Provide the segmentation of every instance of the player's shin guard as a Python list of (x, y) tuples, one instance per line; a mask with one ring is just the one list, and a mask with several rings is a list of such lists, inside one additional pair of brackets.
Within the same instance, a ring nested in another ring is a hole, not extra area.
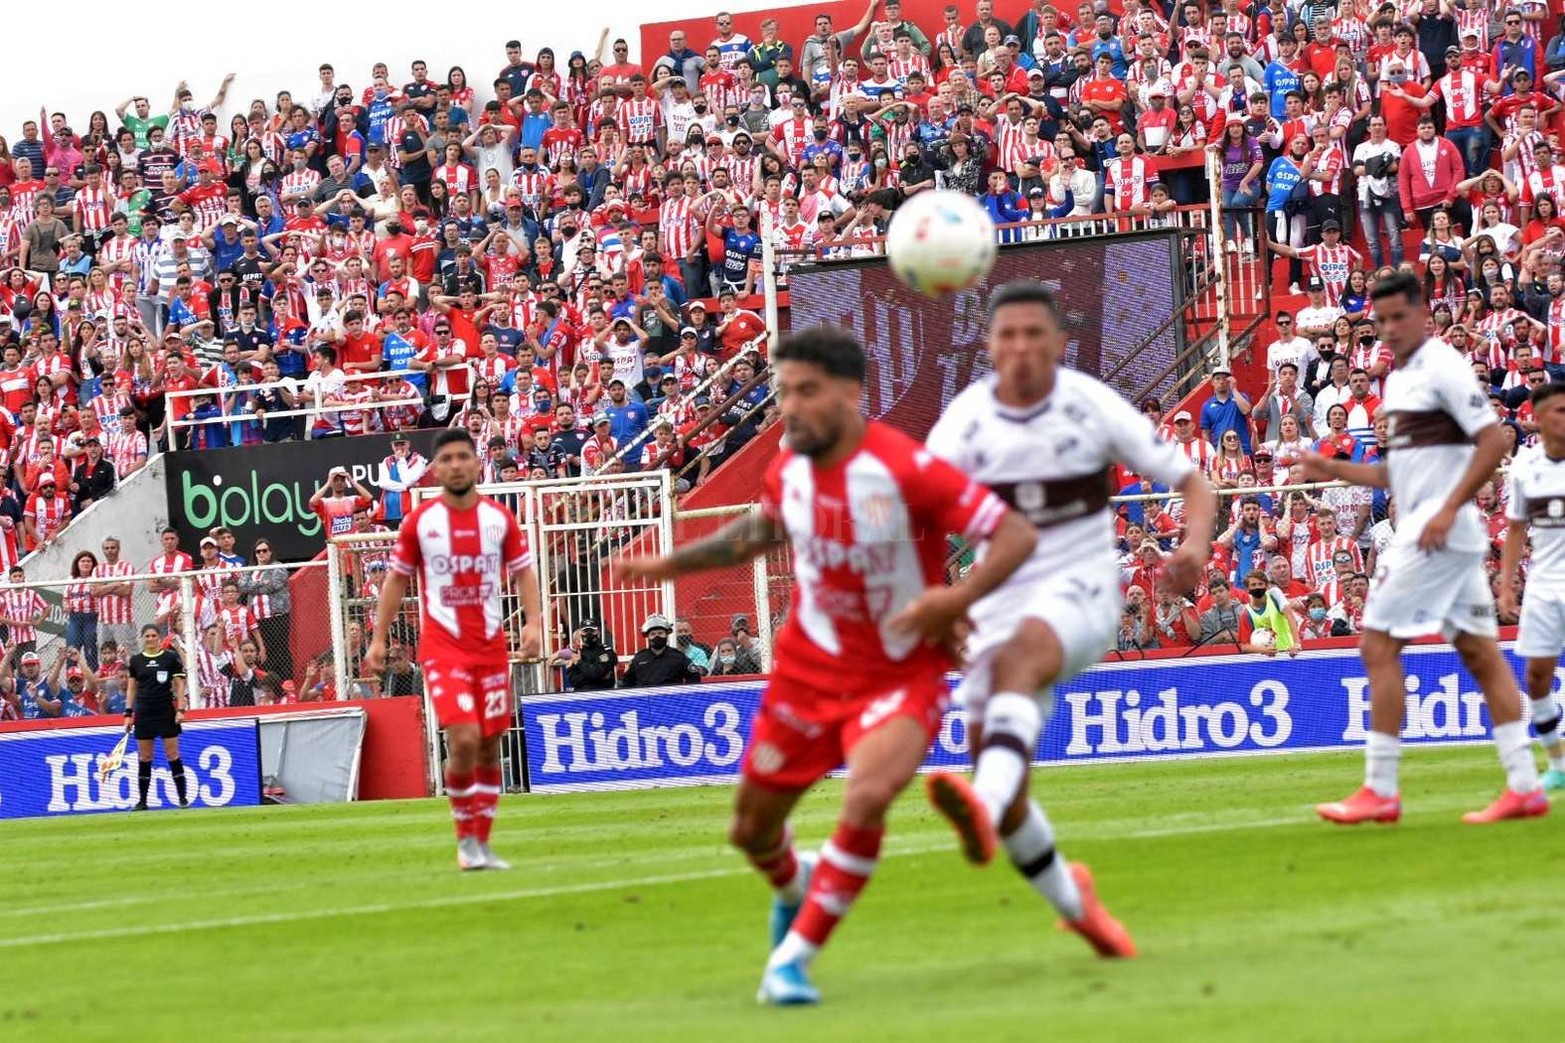
[(152, 777), (152, 763), (148, 761), (138, 761), (138, 788), (140, 804), (145, 805), (147, 801)]
[(837, 829), (821, 850), (819, 863), (812, 877), (804, 904), (791, 930), (772, 955), (768, 966), (779, 966), (797, 961), (808, 962), (820, 949), (866, 885), (876, 866), (885, 827), (862, 829), (839, 823)]
[(473, 827), (472, 834), (482, 843), (488, 844), (503, 786), (502, 772), (499, 766), (478, 766), (474, 772), (470, 806)]
[(178, 799), (181, 805), (187, 804), (187, 780), (182, 758), (176, 758), (169, 761), (169, 767), (175, 786)]
[(1002, 838), (1007, 852), (1018, 871), (1038, 893), (1048, 900), (1066, 920), (1079, 921), (1084, 913), (1082, 896), (1075, 880), (1056, 848), (1054, 832), (1047, 816), (1035, 801), (1028, 800), (1026, 817), (1016, 830)]
[(459, 840), (475, 836), (473, 803), (476, 791), (473, 772), (459, 773), (447, 768), (445, 775), (446, 789), (451, 808), (456, 835)]
[(1015, 692), (1000, 692), (991, 696), (986, 705), (982, 725), (982, 747), (977, 755), (973, 787), (986, 806), (992, 822), (998, 824), (1020, 791), (1038, 742), (1042, 726), (1042, 715), (1038, 699), (1031, 695)]
[(778, 846), (771, 852), (761, 855), (747, 854), (750, 864), (765, 877), (772, 888), (786, 904), (795, 905), (804, 897), (799, 863), (794, 848), (794, 836), (791, 827), (786, 825)]

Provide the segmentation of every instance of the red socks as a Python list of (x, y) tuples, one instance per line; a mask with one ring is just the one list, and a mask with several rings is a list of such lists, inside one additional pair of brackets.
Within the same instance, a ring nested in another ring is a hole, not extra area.
[(817, 947), (823, 945), (837, 924), (846, 914), (874, 871), (885, 828), (859, 829), (840, 823), (833, 835), (821, 849), (819, 863), (813, 875), (805, 902), (793, 927), (794, 932)]
[(786, 827), (781, 842), (774, 852), (763, 856), (747, 855), (752, 866), (762, 874), (775, 891), (783, 891), (797, 880), (799, 868), (793, 845), (793, 833), (791, 827)]
[(445, 781), (457, 838), (461, 840), (476, 835), (475, 824), (475, 812), (476, 788), (473, 773), (457, 773), (448, 768), (445, 774)]
[(473, 833), (481, 843), (488, 843), (503, 785), (501, 767), (476, 767), (473, 777), (475, 782), (471, 806), (474, 825)]

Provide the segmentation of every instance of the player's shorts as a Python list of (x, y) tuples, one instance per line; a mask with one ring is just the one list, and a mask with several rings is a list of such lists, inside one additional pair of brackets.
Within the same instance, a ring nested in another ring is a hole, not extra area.
[(1061, 643), (1064, 659), (1056, 683), (1067, 681), (1097, 664), (1114, 645), (1124, 598), (1117, 577), (1099, 567), (1057, 573), (1025, 585), (1004, 585), (977, 604), (972, 614), (974, 629), (968, 643), (967, 660), (955, 700), (966, 709), (969, 718), (980, 718), (991, 693), (994, 658), (1026, 619), (1037, 619), (1049, 625)]
[(1413, 538), (1392, 541), (1378, 559), (1364, 608), (1360, 629), (1384, 632), (1397, 639), (1410, 639), (1440, 632), (1448, 640), (1460, 632), (1488, 638), (1498, 635), (1495, 608), (1489, 582), (1483, 566), (1484, 552), (1444, 549), (1432, 551), (1419, 550)]
[(477, 725), (485, 738), (500, 734), (510, 727), (512, 715), (508, 664), (504, 659), (481, 661), (424, 660), (422, 664), (426, 685), (439, 725), (442, 729), (461, 724)]
[(772, 790), (801, 791), (844, 764), (861, 738), (890, 721), (905, 716), (924, 729), (926, 748), (937, 732), (949, 700), (949, 688), (942, 673), (927, 670), (909, 678), (889, 679), (884, 685), (853, 694), (823, 691), (792, 679), (772, 678), (763, 694), (742, 766), (743, 778)]
[(1565, 596), (1541, 589), (1542, 584), (1534, 583), (1528, 587), (1522, 606), (1515, 648), (1516, 655), (1525, 658), (1558, 658), (1565, 647)]
[(134, 737), (138, 740), (163, 739), (179, 737), (182, 733), (182, 727), (177, 721), (173, 702), (151, 704), (138, 703), (135, 708), (134, 721)]

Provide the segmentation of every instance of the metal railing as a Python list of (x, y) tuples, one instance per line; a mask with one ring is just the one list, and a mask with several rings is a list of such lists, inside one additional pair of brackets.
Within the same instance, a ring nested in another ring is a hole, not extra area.
[[(259, 420), (248, 408), (253, 401), (244, 398), (250, 392), (285, 389), (298, 398), (308, 397), (312, 404), (306, 407), (266, 412), (264, 419), (275, 420), (353, 412), (371, 412), (383, 409), (410, 406), (425, 407), (424, 396), (361, 402), (329, 402), (320, 385), (281, 379), (275, 382), (207, 387), (165, 392), (170, 404), (168, 424), (171, 431), (209, 425), (231, 424)], [(188, 410), (180, 417), (174, 417), (173, 401), (214, 396), (223, 402), (223, 412), (217, 416), (195, 419)], [(407, 369), (364, 373), (344, 374), (345, 383), (373, 382), (392, 377), (405, 379), (411, 376), (427, 378), (432, 371)], [(462, 369), (471, 380), (472, 367), (465, 364), (444, 371)], [(228, 410), (243, 400), (242, 412), (232, 413)]]

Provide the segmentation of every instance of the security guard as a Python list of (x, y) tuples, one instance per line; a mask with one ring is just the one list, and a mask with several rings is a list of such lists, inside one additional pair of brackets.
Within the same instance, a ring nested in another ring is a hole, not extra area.
[(583, 621), (578, 629), (580, 643), (575, 656), (566, 668), (566, 677), (569, 687), (576, 691), (609, 689), (615, 687), (618, 653), (602, 640), (597, 622), (591, 618)]
[(654, 613), (645, 620), (642, 631), (647, 643), (632, 659), (619, 684), (624, 688), (699, 683), (700, 673), (685, 654), (675, 646), (670, 645), (671, 624), (665, 616)]

